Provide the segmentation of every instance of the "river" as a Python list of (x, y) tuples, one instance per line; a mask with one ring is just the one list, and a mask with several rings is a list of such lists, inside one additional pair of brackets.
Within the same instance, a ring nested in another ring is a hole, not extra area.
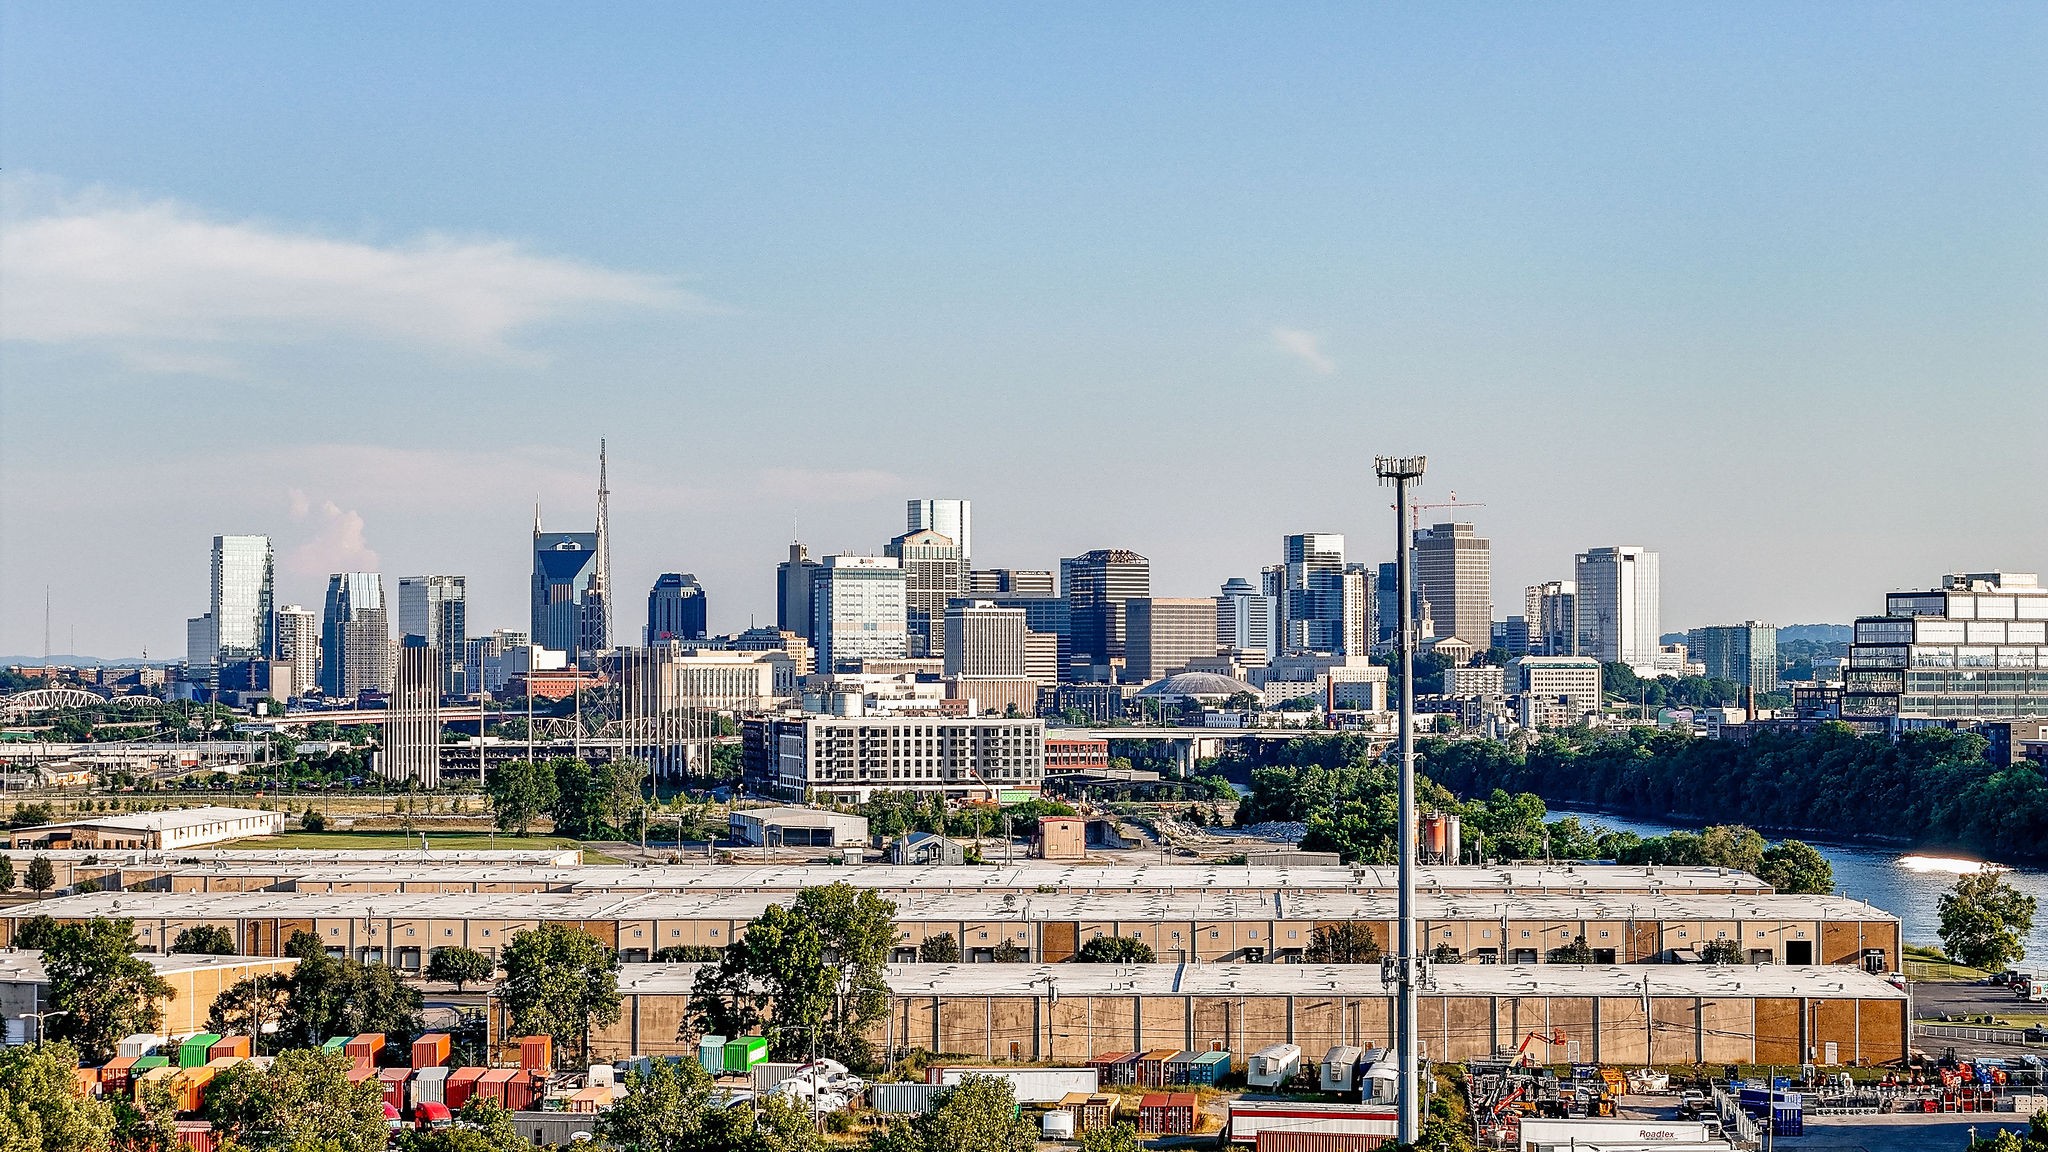
[[(1809, 840), (1831, 863), (1838, 894), (1865, 901), (1901, 917), (1907, 942), (1938, 944), (1938, 899), (1952, 886), (1958, 870), (1966, 870), (1970, 862), (1862, 844)], [(2037, 899), (2040, 905), (2032, 934), (2026, 939), (2027, 956), (2034, 961), (2048, 961), (2048, 869), (2020, 868), (2007, 872), (2008, 883)], [(1583, 822), (1649, 837), (1681, 830), (1698, 831), (1699, 825), (1679, 825), (1567, 807), (1550, 807), (1550, 819), (1574, 815)]]

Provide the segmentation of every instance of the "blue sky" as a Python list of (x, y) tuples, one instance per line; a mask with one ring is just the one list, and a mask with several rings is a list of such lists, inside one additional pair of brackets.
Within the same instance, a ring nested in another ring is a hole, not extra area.
[(0, 2), (0, 150), (6, 225), (0, 300), (0, 653), (39, 652), (47, 583), (57, 646), (107, 656), (181, 650), (183, 618), (203, 609), (209, 536), (263, 530), (278, 540), (281, 597), (311, 603), (334, 567), (469, 573), (475, 626), (522, 626), (532, 502), (560, 527), (588, 520), (597, 438), (612, 443), (615, 562), (630, 599), (664, 569), (698, 573), (721, 631), (773, 616), (771, 570), (795, 520), (814, 551), (880, 549), (912, 495), (975, 499), (978, 563), (1043, 568), (1090, 546), (1131, 546), (1153, 557), (1160, 594), (1199, 594), (1275, 560), (1283, 531), (1345, 531), (1363, 561), (1391, 552), (1391, 519), (1368, 468), (1374, 452), (1428, 452), (1427, 499), (1456, 490), (1494, 546), (1498, 614), (1588, 546), (1637, 542), (1664, 552), (1665, 624), (1844, 619), (1949, 569), (2047, 569), (2048, 9), (2039, 5), (963, 6), (127, 5)]

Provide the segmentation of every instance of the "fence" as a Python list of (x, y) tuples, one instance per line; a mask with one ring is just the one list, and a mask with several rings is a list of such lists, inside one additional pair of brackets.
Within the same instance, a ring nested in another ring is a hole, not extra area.
[(2048, 1045), (2048, 1033), (2030, 1030), (1975, 1027), (1935, 1024), (1916, 1024), (1915, 1031), (1920, 1038), (2021, 1046), (2036, 1045)]
[(1761, 1134), (1758, 1125), (1740, 1106), (1736, 1098), (1731, 1096), (1717, 1085), (1712, 1090), (1712, 1102), (1722, 1122), (1724, 1131), (1734, 1136), (1737, 1142), (1753, 1147), (1761, 1146)]

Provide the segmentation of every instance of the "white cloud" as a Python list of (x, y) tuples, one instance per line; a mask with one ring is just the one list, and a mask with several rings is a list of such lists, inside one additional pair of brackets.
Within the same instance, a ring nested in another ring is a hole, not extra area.
[(1279, 350), (1300, 360), (1317, 374), (1328, 375), (1335, 372), (1336, 364), (1321, 348), (1321, 338), (1316, 334), (1305, 330), (1276, 327), (1271, 330), (1271, 339)]
[(282, 565), (287, 573), (316, 579), (330, 573), (346, 571), (376, 571), (380, 557), (366, 543), (364, 517), (354, 509), (344, 510), (332, 501), (323, 501), (316, 510), (304, 491), (294, 489), (289, 494), (290, 517), (312, 533), (286, 553)]
[(541, 321), (606, 308), (707, 309), (707, 302), (664, 277), (625, 272), (529, 253), (513, 242), (428, 235), (406, 243), (381, 245), (282, 229), (258, 223), (213, 221), (174, 201), (117, 203), (97, 195), (45, 203), (30, 213), (11, 208), (0, 250), (6, 290), (0, 294), (0, 339), (45, 344), (102, 344), (137, 368), (218, 375), (233, 371), (233, 360), (218, 349), (322, 338), (366, 339), (496, 357), (520, 355), (512, 339), (523, 329)]

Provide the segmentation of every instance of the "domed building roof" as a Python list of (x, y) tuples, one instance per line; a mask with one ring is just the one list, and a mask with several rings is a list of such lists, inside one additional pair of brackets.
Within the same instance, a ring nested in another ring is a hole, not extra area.
[(1141, 697), (1175, 699), (1223, 699), (1239, 693), (1248, 693), (1256, 697), (1260, 690), (1246, 682), (1228, 676), (1206, 672), (1183, 672), (1169, 676), (1145, 686), (1137, 695)]

